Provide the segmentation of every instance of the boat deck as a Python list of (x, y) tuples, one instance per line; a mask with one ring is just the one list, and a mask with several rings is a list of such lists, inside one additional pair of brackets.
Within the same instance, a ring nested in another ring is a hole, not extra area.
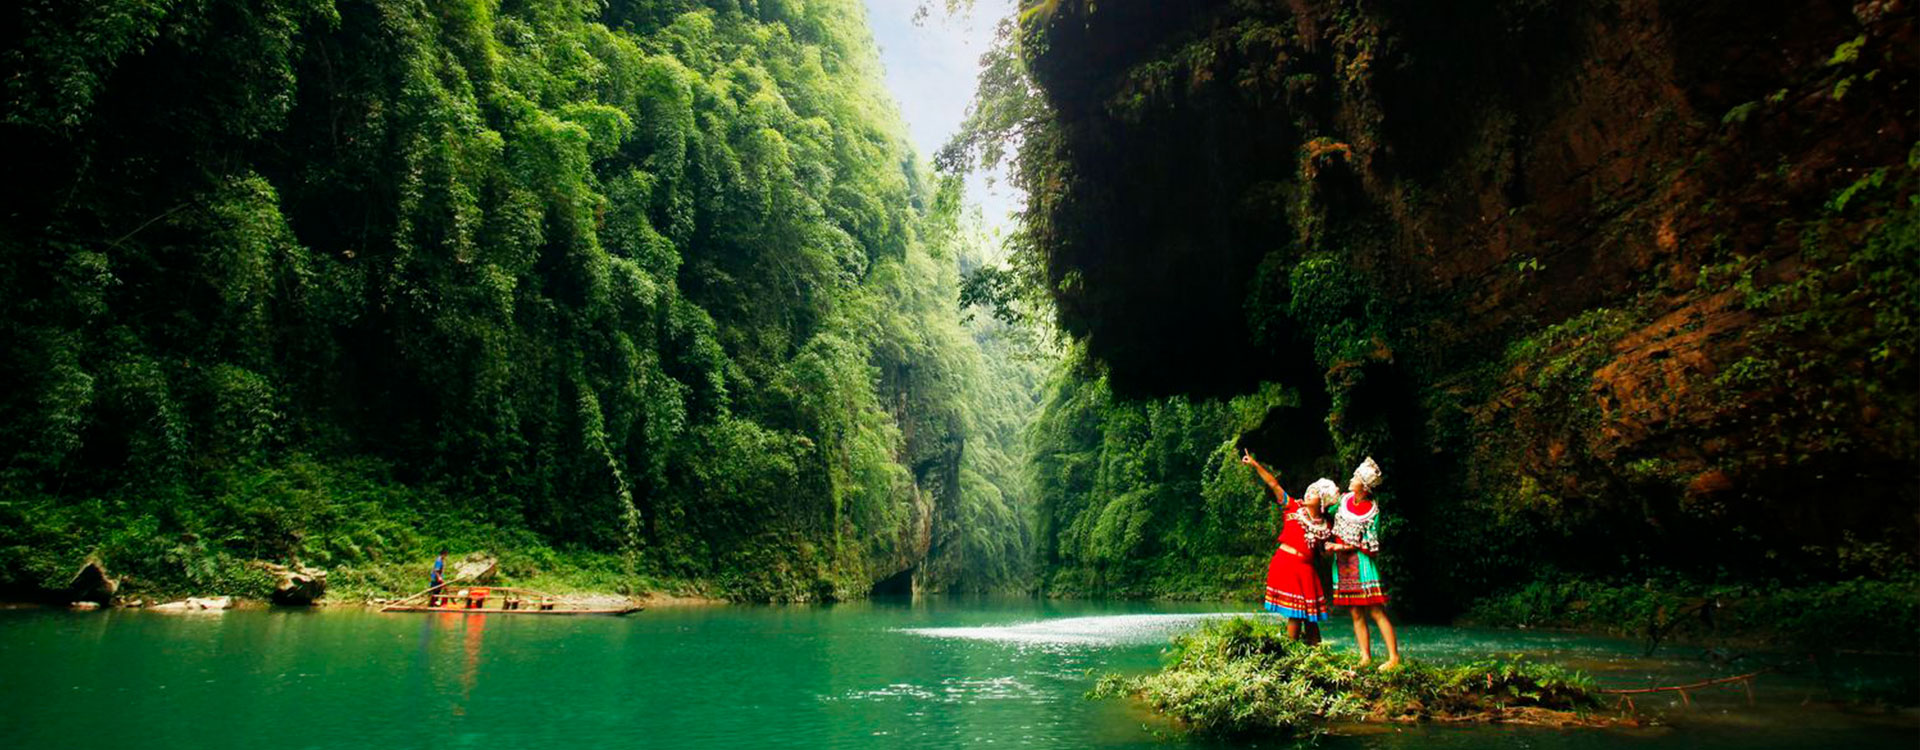
[(596, 607), (584, 602), (576, 602), (544, 592), (520, 587), (443, 584), (387, 604), (381, 608), (382, 612), (468, 614), (483, 615), (624, 615), (642, 611), (643, 607), (630, 603), (613, 607)]

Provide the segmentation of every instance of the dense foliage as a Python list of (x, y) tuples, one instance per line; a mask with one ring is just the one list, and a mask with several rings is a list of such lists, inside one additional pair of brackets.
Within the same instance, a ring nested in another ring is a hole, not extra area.
[(703, 580), (722, 594), (786, 598), (857, 594), (889, 575), (917, 575), (927, 587), (994, 588), (1020, 581), (1028, 555), (1014, 447), (1036, 385), (1027, 370), (983, 357), (1005, 331), (959, 320), (957, 266), (980, 252), (961, 223), (957, 182), (933, 180), (907, 146), (855, 0), (203, 0), (175, 3), (30, 1), (0, 13), (0, 77), (6, 81), (0, 155), (10, 168), (0, 233), (0, 527), (0, 584), (48, 585), (90, 553), (152, 587), (246, 587), (245, 561), (294, 559), (347, 569), (419, 564), (440, 544), (500, 550), (527, 575), (574, 564), (607, 571), (627, 588), (652, 580)]
[(1272, 413), (1312, 421), (1314, 416), (1292, 391), (1271, 384), (1256, 393), (1230, 399), (1129, 400), (1116, 397), (1077, 350), (1054, 374), (1029, 437), (1042, 584), (1052, 594), (1100, 593), (1191, 597), (1255, 597), (1279, 526), (1280, 508), (1252, 470), (1238, 462), (1242, 443), (1274, 448), (1258, 455), (1271, 462), (1289, 491), (1298, 493), (1317, 477), (1336, 473), (1339, 467), (1322, 458), (1323, 448), (1289, 435), (1272, 436), (1262, 426)]
[(1286, 639), (1280, 628), (1270, 621), (1238, 618), (1210, 623), (1197, 631), (1176, 637), (1162, 671), (1138, 677), (1106, 675), (1093, 690), (1094, 697), (1136, 697), (1192, 732), (1219, 735), (1309, 735), (1321, 733), (1330, 722), (1373, 720), (1472, 719), (1497, 721), (1531, 708), (1559, 712), (1584, 712), (1601, 708), (1598, 692), (1583, 674), (1518, 658), (1447, 665), (1408, 663), (1389, 673), (1357, 666), (1357, 656), (1322, 646), (1308, 646)]

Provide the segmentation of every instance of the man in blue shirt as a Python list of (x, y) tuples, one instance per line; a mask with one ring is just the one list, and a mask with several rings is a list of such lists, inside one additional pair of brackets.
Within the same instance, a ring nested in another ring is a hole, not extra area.
[(443, 548), (440, 552), (433, 565), (430, 576), (430, 587), (432, 591), (429, 596), (429, 606), (437, 606), (441, 598), (438, 590), (444, 583), (444, 575), (445, 559), (449, 551)]

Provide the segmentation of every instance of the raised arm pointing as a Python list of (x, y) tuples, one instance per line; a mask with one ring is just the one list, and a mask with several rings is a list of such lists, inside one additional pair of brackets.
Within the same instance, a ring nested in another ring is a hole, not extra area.
[(1249, 451), (1243, 449), (1242, 463), (1252, 466), (1273, 492), (1277, 503), (1281, 506), (1283, 510), (1290, 506), (1290, 498), (1280, 484), (1276, 476), (1252, 457)]

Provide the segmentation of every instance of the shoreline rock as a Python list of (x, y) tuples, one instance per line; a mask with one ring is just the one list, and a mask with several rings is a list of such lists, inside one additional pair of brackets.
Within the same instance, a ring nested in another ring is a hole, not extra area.
[(88, 559), (77, 572), (65, 590), (67, 600), (75, 603), (84, 602), (91, 603), (97, 606), (110, 603), (119, 588), (120, 582), (109, 575), (100, 561), (96, 559)]
[(153, 611), (178, 612), (223, 611), (232, 609), (234, 605), (231, 597), (223, 596), (216, 597), (190, 597), (186, 599), (152, 606), (148, 609)]
[(275, 578), (275, 590), (271, 596), (274, 604), (284, 606), (312, 606), (325, 595), (327, 583), (325, 570), (296, 565), (292, 567), (269, 563), (262, 563), (262, 567)]
[(446, 580), (450, 582), (467, 582), (481, 584), (492, 583), (498, 574), (498, 559), (479, 553), (473, 553), (454, 565), (453, 570)]

